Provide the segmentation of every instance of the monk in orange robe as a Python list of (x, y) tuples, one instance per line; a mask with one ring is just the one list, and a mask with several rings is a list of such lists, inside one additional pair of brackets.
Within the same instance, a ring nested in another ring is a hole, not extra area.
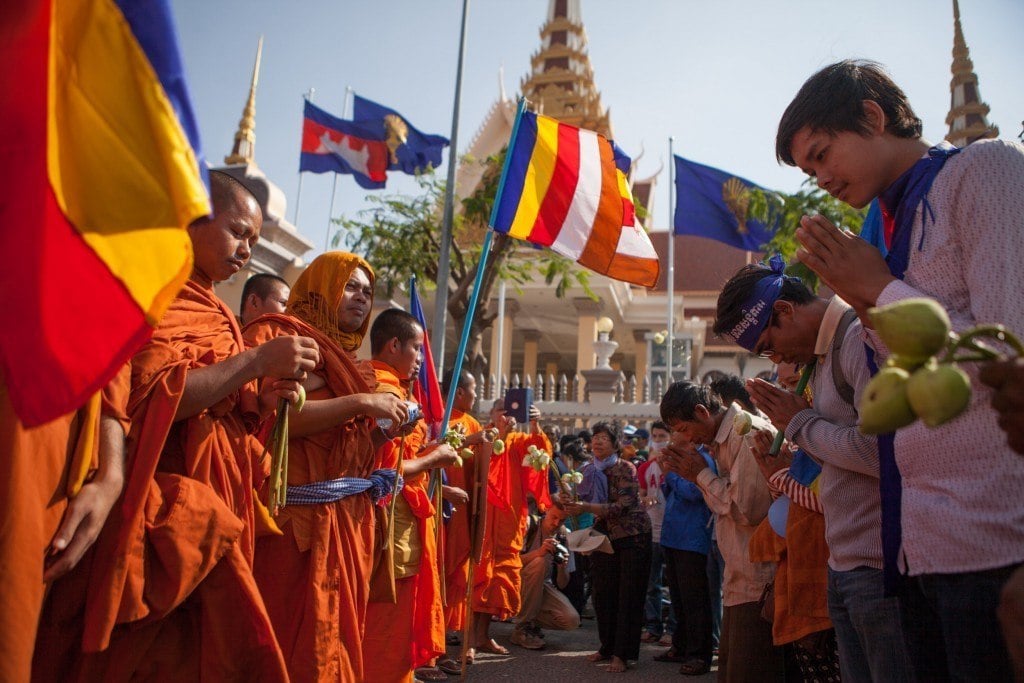
[[(270, 420), (278, 398), (297, 399), (297, 379), (313, 368), (320, 357), (313, 339), (287, 336), (246, 351), (234, 315), (214, 294), (213, 284), (227, 279), (246, 264), (263, 222), (257, 200), (239, 183), (223, 173), (210, 173), (213, 214), (188, 226), (195, 256), (193, 272), (146, 345), (132, 360), (128, 473), (123, 497), (100, 537), (89, 567), (84, 565), (53, 587), (44, 621), (48, 645), (37, 649), (34, 676), (41, 680), (152, 680), (287, 681), (283, 658), (251, 572), (257, 516), (253, 492), (266, 476), (262, 444), (252, 435), (261, 419)], [(254, 379), (273, 377), (264, 396), (257, 396)]]
[(74, 568), (92, 545), (122, 490), (124, 473), (124, 442), (129, 423), (126, 412), (130, 372), (126, 364), (105, 389), (81, 409), (34, 428), (26, 428), (14, 414), (6, 384), (0, 381), (0, 495), (0, 575), (4, 580), (4, 609), (0, 611), (0, 681), (29, 681), (46, 586)]
[(253, 346), (284, 335), (308, 336), (317, 342), (322, 357), (305, 382), (307, 398), (303, 411), (289, 415), (288, 499), (276, 518), (283, 535), (264, 535), (257, 540), (255, 574), (293, 681), (364, 681), (362, 642), (378, 515), (383, 519), (383, 509), (375, 505), (370, 490), (348, 495), (325, 495), (297, 505), (302, 485), (326, 486), (367, 480), (377, 468), (377, 446), (385, 441), (375, 425), (375, 417), (404, 422), (406, 405), (394, 395), (374, 393), (376, 379), (371, 366), (354, 358), (367, 330), (375, 277), (368, 263), (356, 255), (334, 251), (318, 256), (295, 282), (284, 314), (265, 315), (244, 328), (245, 341)]
[[(428, 493), (428, 471), (456, 463), (457, 459), (454, 449), (447, 445), (425, 445), (427, 434), (425, 422), (419, 420), (411, 432), (382, 446), (381, 457), (384, 466), (397, 466), (400, 459), (405, 484), (394, 505), (394, 515), (390, 520), (393, 566), (380, 568), (394, 571), (395, 602), (373, 600), (368, 604), (363, 649), (366, 681), (413, 681), (413, 670), (423, 680), (444, 676), (435, 668), (423, 668), (446, 651), (440, 567), (437, 555), (435, 509)], [(399, 309), (389, 309), (378, 315), (371, 330), (371, 348), (379, 391), (392, 393), (408, 401), (410, 385), (421, 365), (424, 332), (414, 317)]]
[(506, 416), (503, 398), (494, 402), (491, 413), (491, 424), (498, 429), (498, 437), (505, 442), (505, 452), (492, 455), (488, 475), (488, 507), (481, 562), (475, 570), (472, 607), (475, 613), (472, 648), (466, 652), (471, 661), (476, 650), (506, 655), (509, 651), (488, 635), (492, 616), (507, 619), (519, 613), (521, 605), (520, 592), (521, 551), (528, 522), (528, 493), (532, 495), (541, 511), (551, 505), (547, 471), (536, 472), (532, 467), (521, 465), (531, 445), (551, 454), (551, 443), (537, 424), (540, 414), (535, 406), (531, 408), (529, 433), (510, 431), (516, 422)]

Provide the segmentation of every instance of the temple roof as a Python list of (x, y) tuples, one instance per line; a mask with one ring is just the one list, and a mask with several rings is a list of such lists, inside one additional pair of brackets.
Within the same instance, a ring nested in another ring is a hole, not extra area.
[(977, 77), (964, 36), (961, 24), (958, 0), (953, 0), (954, 24), (954, 43), (952, 51), (951, 107), (946, 119), (949, 129), (945, 139), (958, 147), (962, 147), (979, 139), (997, 137), (999, 132), (998, 127), (990, 124), (986, 118), (991, 108), (981, 100)]

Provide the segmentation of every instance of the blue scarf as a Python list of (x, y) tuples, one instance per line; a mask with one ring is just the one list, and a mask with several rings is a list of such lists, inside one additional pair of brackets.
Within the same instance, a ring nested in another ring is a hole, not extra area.
[[(929, 216), (934, 220), (934, 214), (927, 199), (927, 195), (935, 179), (948, 159), (961, 150), (943, 143), (929, 149), (928, 155), (920, 159), (879, 196), (884, 224), (891, 229), (892, 238), (886, 260), (891, 274), (902, 281), (909, 263), (911, 239), (916, 208), (921, 205), (921, 239), (918, 245), (919, 252), (923, 247), (924, 236)], [(901, 502), (902, 484), (901, 477), (895, 458), (895, 432), (878, 436), (880, 467), (880, 493), (881, 503), (884, 589), (887, 596), (897, 595), (903, 578), (898, 563), (902, 537), (901, 522)], [(868, 365), (872, 375), (878, 372), (873, 350), (866, 346)]]
[(579, 484), (577, 491), (581, 499), (587, 502), (603, 504), (608, 502), (609, 491), (607, 477), (604, 472), (619, 461), (618, 454), (613, 454), (603, 461), (595, 457), (583, 471), (583, 481)]

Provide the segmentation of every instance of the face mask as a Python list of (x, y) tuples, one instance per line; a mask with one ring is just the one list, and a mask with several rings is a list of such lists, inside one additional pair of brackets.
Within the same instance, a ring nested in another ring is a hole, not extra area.
[(669, 441), (665, 441), (652, 441), (650, 444), (652, 450), (656, 450), (661, 451), (669, 445)]

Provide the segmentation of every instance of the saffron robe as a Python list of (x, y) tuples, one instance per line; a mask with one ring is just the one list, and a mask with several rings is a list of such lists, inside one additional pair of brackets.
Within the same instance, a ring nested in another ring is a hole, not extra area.
[(244, 350), (241, 334), (233, 315), (211, 290), (189, 280), (169, 308), (152, 338), (132, 360), (132, 388), (127, 411), (133, 423), (127, 446), (128, 470), (124, 492), (97, 542), (92, 558), (54, 586), (44, 623), (49, 632), (48, 659), (37, 652), (36, 677), (45, 680), (150, 680), (287, 681), (284, 661), (252, 573), (254, 538), (254, 490), (267, 475), (259, 460), (264, 448), (253, 436), (258, 420), (255, 386), (247, 385), (191, 418), (174, 421), (189, 370), (224, 361)]
[[(363, 643), (366, 681), (412, 681), (412, 671), (445, 652), (444, 608), (441, 595), (441, 578), (436, 539), (435, 508), (427, 493), (428, 473), (406, 479), (401, 495), (415, 519), (418, 529), (420, 552), (419, 568), (416, 574), (395, 580), (397, 599), (395, 603), (370, 601), (367, 610), (367, 631)], [(413, 460), (426, 440), (426, 428), (421, 419), (412, 435), (390, 441), (379, 448), (383, 467), (397, 467), (398, 459)], [(388, 364), (372, 360), (379, 385), (377, 391), (389, 391), (408, 401), (407, 382), (403, 382)]]
[[(447, 630), (460, 631), (464, 628), (464, 620), (467, 584), (469, 577), (469, 565), (472, 542), (470, 535), (470, 515), (474, 504), (473, 497), (475, 484), (474, 461), (466, 459), (462, 467), (451, 466), (444, 469), (448, 485), (464, 490), (471, 498), (467, 504), (454, 506), (450, 518), (444, 522), (444, 556), (446, 591), (445, 621)], [(469, 414), (453, 409), (449, 423), (451, 428), (461, 427), (466, 436), (482, 431), (480, 423)]]
[(473, 611), (495, 615), (500, 619), (507, 619), (519, 613), (521, 605), (520, 592), (521, 551), (528, 522), (528, 504), (527, 493), (531, 493), (541, 509), (551, 505), (547, 472), (537, 472), (531, 467), (521, 464), (531, 445), (551, 453), (551, 444), (543, 433), (536, 435), (512, 431), (505, 439), (506, 449), (501, 455), (492, 455), (488, 475), (487, 516), (482, 548), (481, 562), (474, 571)]
[[(43, 576), (45, 568), (45, 552), (61, 523), (69, 502), (68, 475), (83, 466), (93, 471), (97, 465), (99, 441), (90, 450), (76, 443), (87, 427), (98, 435), (100, 415), (116, 419), (127, 433), (129, 423), (126, 412), (129, 384), (129, 368), (127, 364), (101, 393), (100, 413), (92, 416), (83, 409), (30, 429), (24, 427), (13, 411), (6, 384), (0, 379), (0, 528), (0, 575), (4, 580), (5, 607), (0, 612), (0, 681), (29, 681), (37, 632), (46, 592)], [(84, 420), (93, 420), (93, 424), (85, 425)], [(90, 462), (75, 462), (84, 457)]]
[[(255, 574), (293, 681), (364, 681), (362, 642), (378, 514), (368, 492), (330, 503), (315, 505), (286, 505), (275, 519), (284, 535), (263, 535), (256, 540)], [(297, 485), (343, 477), (365, 478), (377, 467), (377, 457), (369, 431), (376, 426), (371, 418), (360, 416), (320, 433), (289, 440), (287, 484)], [(284, 334), (312, 337), (320, 347), (320, 362), (312, 372), (325, 378), (327, 385), (308, 394), (309, 401), (371, 392), (376, 380), (370, 364), (361, 362), (324, 334), (293, 315), (266, 314), (246, 327), (243, 335), (248, 345), (257, 345)]]

